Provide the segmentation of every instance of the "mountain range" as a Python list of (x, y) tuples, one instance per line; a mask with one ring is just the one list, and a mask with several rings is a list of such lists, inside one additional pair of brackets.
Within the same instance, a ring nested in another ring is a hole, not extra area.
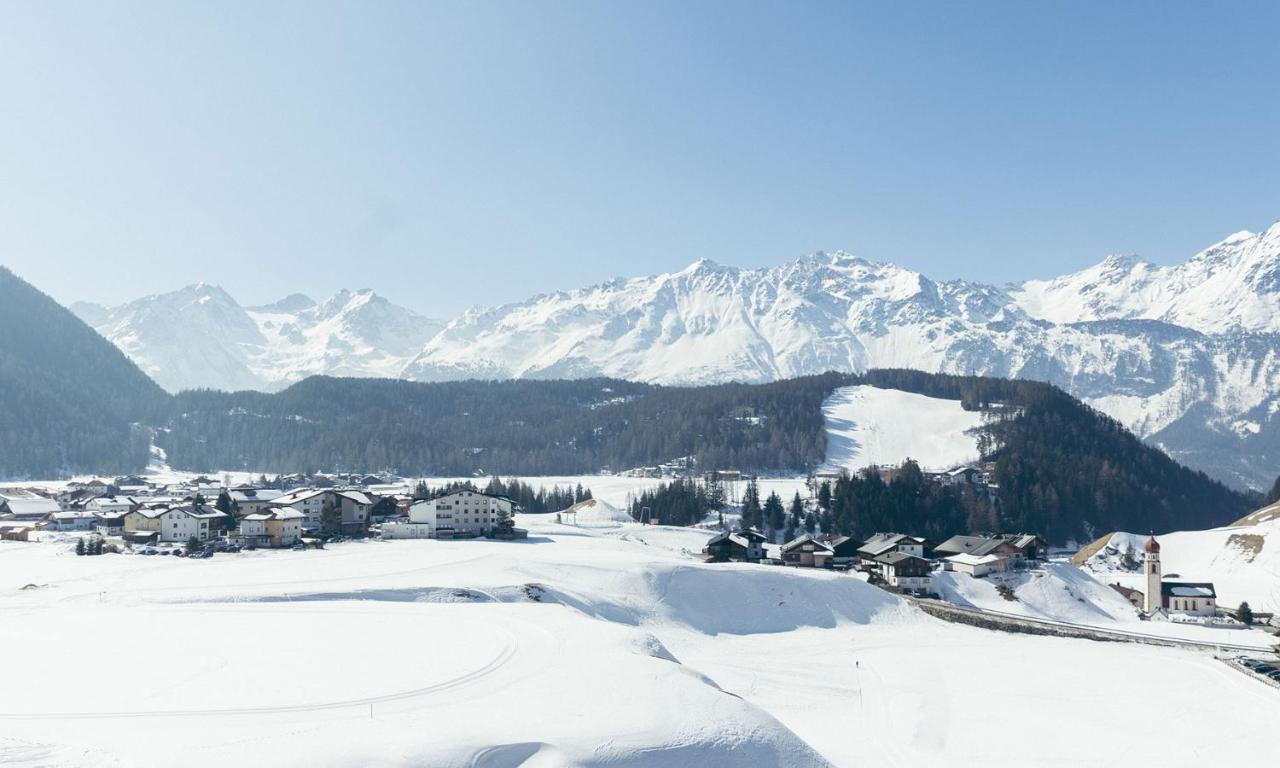
[(1131, 257), (1113, 257), (1073, 275), (1001, 286), (961, 280), (940, 281), (892, 264), (871, 262), (842, 252), (818, 253), (772, 268), (744, 269), (701, 260), (678, 272), (624, 279), (539, 296), (494, 308), (470, 310), (447, 324), (394, 305), (369, 291), (343, 292), (322, 303), (294, 295), (267, 307), (242, 307), (217, 286), (199, 285), (110, 308), (79, 303), (72, 309), (168, 389), (200, 388), (276, 390), (314, 373), (437, 381), (468, 379), (609, 377), (664, 384), (762, 382), (831, 370), (859, 372), (874, 368), (908, 368), (957, 374), (1036, 379), (1057, 384), (1182, 461), (1238, 487), (1270, 487), (1280, 462), (1280, 224), (1260, 233), (1238, 232), (1176, 266), (1156, 266)]
[(150, 376), (169, 392), (206, 388), (230, 391), (245, 389), (274, 391), (314, 374), (355, 377), (395, 378), (445, 324), (393, 304), (370, 290), (341, 291), (321, 303), (297, 293), (266, 306), (243, 307), (219, 286), (201, 283), (169, 293), (149, 296), (112, 308), (81, 302), (69, 308), (123, 351)]

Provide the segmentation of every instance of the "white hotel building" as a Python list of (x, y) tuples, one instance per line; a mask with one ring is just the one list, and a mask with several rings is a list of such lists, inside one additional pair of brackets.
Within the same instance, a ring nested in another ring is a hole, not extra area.
[(395, 526), (384, 526), (384, 534), (391, 528), (406, 527), (400, 534), (394, 533), (387, 537), (424, 537), (479, 536), (488, 535), (495, 525), (499, 509), (514, 514), (514, 503), (506, 497), (495, 496), (476, 491), (463, 490), (454, 492), (431, 499), (414, 503), (409, 509), (409, 521)]

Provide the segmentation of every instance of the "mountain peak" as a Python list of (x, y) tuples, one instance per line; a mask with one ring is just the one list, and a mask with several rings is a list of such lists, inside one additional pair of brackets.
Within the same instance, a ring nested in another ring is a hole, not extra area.
[(307, 295), (300, 293), (292, 293), (273, 303), (248, 308), (254, 311), (292, 313), (301, 312), (316, 306), (316, 302)]

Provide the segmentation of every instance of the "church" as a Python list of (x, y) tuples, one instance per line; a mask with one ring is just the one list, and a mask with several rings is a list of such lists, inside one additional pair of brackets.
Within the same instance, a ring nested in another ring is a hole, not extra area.
[(1163, 581), (1159, 544), (1152, 535), (1144, 546), (1144, 562), (1145, 588), (1143, 602), (1144, 613), (1150, 617), (1174, 614), (1201, 616), (1213, 616), (1216, 612), (1216, 592), (1212, 583), (1203, 583)]

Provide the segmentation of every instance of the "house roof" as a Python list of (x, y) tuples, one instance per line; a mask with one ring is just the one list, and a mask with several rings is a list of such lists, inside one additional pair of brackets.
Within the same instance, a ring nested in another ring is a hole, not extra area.
[(969, 565), (992, 564), (1001, 562), (1003, 558), (993, 555), (979, 555), (966, 553), (962, 553), (943, 558), (946, 560), (955, 563)]
[(904, 534), (888, 533), (878, 533), (857, 549), (858, 553), (874, 557), (891, 550), (902, 544), (925, 544), (925, 539)]
[(782, 545), (780, 550), (784, 553), (797, 548), (808, 543), (815, 545), (815, 550), (822, 550), (829, 553), (833, 551), (831, 547), (826, 543), (814, 538), (813, 536), (807, 534), (796, 538)]
[(998, 536), (972, 536), (958, 535), (952, 537), (936, 547), (934, 551), (944, 554), (970, 554), (980, 556), (988, 555), (1003, 547), (1016, 547), (1011, 540)]
[(339, 490), (334, 492), (340, 496), (347, 498), (358, 504), (371, 505), (373, 503), (365, 493), (361, 491), (343, 490)]
[(1213, 583), (1167, 582), (1161, 584), (1162, 596), (1171, 597), (1216, 598), (1216, 592)]
[(905, 552), (895, 551), (875, 557), (875, 561), (883, 564), (895, 566), (908, 561), (916, 561), (927, 564), (930, 562), (923, 558)]
[(290, 505), (326, 493), (325, 489), (301, 488), (280, 495), (272, 501), (272, 504), (279, 505)]
[(28, 497), (9, 497), (0, 502), (7, 507), (11, 515), (18, 518), (36, 519), (61, 511), (61, 507), (56, 501), (32, 494)]

